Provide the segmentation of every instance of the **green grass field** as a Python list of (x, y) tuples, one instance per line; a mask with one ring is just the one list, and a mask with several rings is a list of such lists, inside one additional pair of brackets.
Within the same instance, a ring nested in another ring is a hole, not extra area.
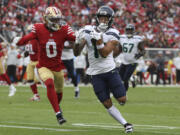
[[(80, 87), (80, 98), (75, 100), (74, 95), (74, 91), (73, 87), (66, 87), (64, 90), (64, 95), (63, 100), (61, 104), (64, 115), (68, 122), (63, 125), (58, 125), (55, 115), (48, 100), (46, 96), (46, 89), (39, 87), (39, 91), (41, 98), (41, 102), (30, 102), (29, 99), (32, 95), (29, 87), (17, 87), (17, 92), (14, 96), (10, 98), (7, 96), (9, 91), (8, 87), (4, 86), (0, 86), (0, 135), (121, 135), (125, 134), (123, 127), (112, 118), (98, 101), (93, 92), (92, 87)], [(180, 88), (176, 87), (152, 87), (146, 88), (142, 87), (138, 87), (134, 89), (130, 88), (128, 95), (128, 100), (125, 106), (121, 106), (113, 99), (116, 107), (118, 107), (122, 114), (127, 120), (129, 122), (134, 124), (134, 130), (133, 135), (180, 135)]]

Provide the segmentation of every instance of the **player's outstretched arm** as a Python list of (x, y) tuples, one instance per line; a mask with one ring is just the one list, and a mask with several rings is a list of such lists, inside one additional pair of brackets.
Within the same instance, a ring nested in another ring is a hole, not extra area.
[(31, 32), (31, 33), (28, 34), (19, 39), (19, 41), (17, 41), (16, 45), (19, 46), (27, 45), (26, 44), (27, 42), (31, 40), (36, 39), (36, 34)]

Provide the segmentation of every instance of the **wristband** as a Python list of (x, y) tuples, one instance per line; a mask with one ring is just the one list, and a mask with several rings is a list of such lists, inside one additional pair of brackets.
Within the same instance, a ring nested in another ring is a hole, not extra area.
[(103, 43), (100, 45), (96, 45), (97, 49), (101, 49), (104, 48), (104, 44)]

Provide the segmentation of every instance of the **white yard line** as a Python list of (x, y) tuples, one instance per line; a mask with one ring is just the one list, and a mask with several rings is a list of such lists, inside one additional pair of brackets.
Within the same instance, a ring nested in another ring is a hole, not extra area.
[[(124, 127), (119, 124), (118, 124), (108, 123), (110, 124), (104, 123), (90, 123), (92, 124), (84, 123), (73, 123), (70, 125), (63, 125), (66, 127), (76, 127), (80, 128), (86, 127), (84, 128), (91, 127), (91, 130), (85, 129), (86, 130), (82, 130), (76, 129), (78, 130), (72, 129), (61, 129), (53, 128), (39, 127), (35, 127), (29, 126), (27, 125), (40, 126), (48, 126), (52, 127), (52, 124), (47, 125), (49, 124), (35, 123), (24, 123), (10, 122), (6, 122), (4, 121), (3, 123), (8, 123), (15, 124), (17, 125), (3, 125), (1, 121), (0, 127), (11, 128), (27, 129), (42, 130), (46, 130), (60, 132), (79, 132), (77, 131), (91, 132), (89, 131), (93, 132), (93, 127), (96, 128), (110, 130), (124, 129), (122, 128)], [(135, 132), (140, 132), (162, 134), (168, 134), (172, 135), (172, 133), (168, 132), (168, 131), (176, 129), (180, 129), (180, 127), (169, 126), (153, 125), (144, 125), (134, 124), (134, 128)], [(27, 126), (18, 126), (17, 124), (22, 124)], [(179, 135), (179, 133), (173, 133), (173, 135)]]
[[(93, 127), (108, 128), (123, 128), (120, 124), (118, 125), (119, 124), (109, 125), (111, 124), (107, 125), (107, 122), (105, 126), (105, 124), (97, 124), (99, 123), (95, 124), (91, 124), (79, 123), (74, 123), (71, 125), (76, 126), (89, 127)], [(152, 125), (138, 125), (134, 124), (134, 127), (138, 127), (138, 129), (142, 127), (143, 129), (143, 127), (147, 129), (149, 128), (150, 129), (180, 129), (180, 127), (166, 126), (156, 125), (158, 126)]]
[(59, 129), (51, 128), (37, 127), (21, 126), (9, 125), (0, 125), (0, 127), (11, 128), (27, 129), (41, 130), (57, 131), (58, 132), (72, 132), (79, 131), (77, 132), (82, 131), (87, 131), (85, 130), (80, 130), (66, 129)]
[[(134, 132), (138, 132), (158, 134), (163, 134), (172, 135), (172, 133), (166, 131), (175, 129), (180, 129), (180, 127), (165, 126), (161, 126), (147, 125), (134, 125)], [(91, 124), (77, 123), (75, 123), (71, 125), (75, 126), (82, 127), (89, 127), (93, 128), (92, 127), (105, 129), (108, 130), (106, 129), (111, 130), (122, 129), (124, 128), (120, 125), (117, 125), (116, 127), (115, 123), (113, 127), (113, 125), (107, 125)], [(173, 135), (179, 135), (179, 133), (173, 133)], [(164, 131), (156, 131), (159, 130), (165, 130), (165, 129), (167, 130), (163, 132)]]
[[(111, 128), (109, 129), (116, 128), (123, 128), (120, 124), (106, 123), (90, 123), (92, 124), (84, 123), (74, 123), (70, 124), (73, 126), (84, 127), (92, 127), (107, 128)], [(180, 129), (180, 127), (169, 126), (155, 125), (146, 125), (134, 124), (134, 127), (140, 129), (172, 129), (170, 130), (176, 129)], [(12, 122), (6, 121), (0, 123), (2, 124), (2, 123), (17, 124), (15, 125), (19, 124), (26, 125), (46, 126), (50, 126), (52, 127), (52, 124), (48, 124), (36, 123), (28, 123), (20, 122), (16, 122), (10, 121)], [(53, 129), (55, 128), (47, 128), (47, 129), (51, 129), (55, 130)], [(68, 127), (70, 126), (68, 125), (63, 125)], [(41, 129), (46, 129), (45, 127)], [(1, 125), (0, 125), (1, 128), (3, 126)], [(24, 127), (28, 127), (30, 126), (26, 126)], [(37, 127), (33, 127), (31, 128), (35, 128)], [(9, 126), (8, 124), (7, 126)], [(67, 130), (69, 130), (68, 128)], [(76, 129), (75, 131), (77, 131)]]

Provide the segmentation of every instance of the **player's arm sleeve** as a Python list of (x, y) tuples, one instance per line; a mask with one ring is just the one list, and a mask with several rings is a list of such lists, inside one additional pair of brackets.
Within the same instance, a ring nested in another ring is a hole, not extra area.
[(35, 39), (37, 39), (36, 29), (35, 24), (32, 28), (31, 32), (28, 34), (24, 36), (18, 41), (17, 45), (19, 46), (23, 46), (24, 45), (29, 41)]
[(22, 46), (26, 44), (27, 42), (31, 40), (36, 39), (36, 35), (35, 34), (31, 32), (31, 33), (28, 34), (24, 36), (19, 40), (17, 44), (18, 46)]
[(76, 37), (75, 38), (75, 33), (74, 32), (70, 26), (67, 26), (67, 35), (66, 40), (71, 41), (75, 41)]

